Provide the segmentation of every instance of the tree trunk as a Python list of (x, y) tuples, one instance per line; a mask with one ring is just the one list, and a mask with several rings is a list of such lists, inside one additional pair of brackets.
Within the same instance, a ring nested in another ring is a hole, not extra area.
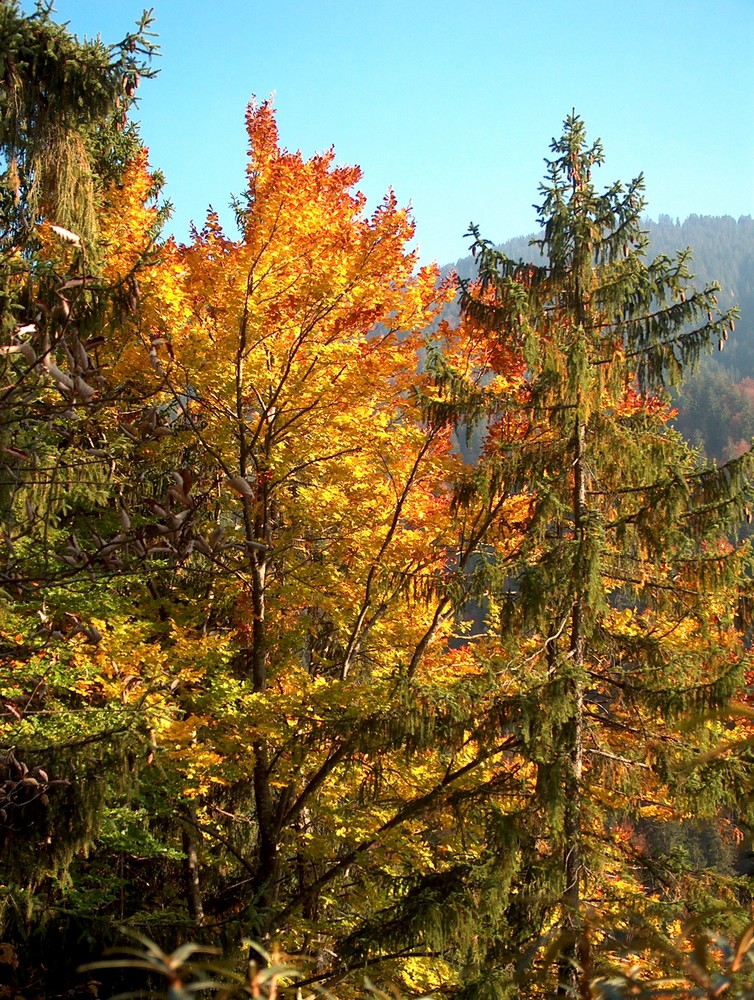
[(584, 456), (585, 426), (578, 416), (574, 435), (574, 480), (573, 497), (574, 539), (578, 545), (574, 600), (571, 617), (571, 630), (569, 654), (571, 675), (568, 682), (572, 713), (564, 732), (564, 778), (563, 865), (564, 883), (563, 906), (563, 925), (565, 944), (559, 979), (559, 993), (589, 998), (586, 948), (581, 909), (581, 897), (583, 876), (582, 837), (582, 778), (584, 753), (583, 736), (584, 675), (585, 653), (584, 618), (586, 595), (584, 548), (586, 537), (586, 490)]
[[(278, 896), (280, 870), (275, 803), (270, 779), (268, 746), (264, 739), (254, 741), (253, 787), (258, 834), (258, 853), (255, 883), (257, 915), (264, 939), (271, 933), (272, 907)], [(257, 513), (253, 516), (249, 499), (244, 498), (244, 508), (247, 538), (255, 547), (250, 550), (252, 605), (251, 643), (246, 656), (246, 673), (251, 682), (255, 693), (263, 692), (267, 685), (266, 588), (269, 552), (257, 546), (269, 545), (269, 497), (266, 485), (262, 484), (256, 497)]]
[(197, 846), (198, 830), (196, 824), (196, 813), (193, 804), (189, 803), (184, 807), (188, 823), (184, 827), (182, 837), (185, 858), (184, 867), (186, 890), (186, 896), (189, 915), (197, 928), (204, 926), (204, 917), (203, 904), (200, 885)]

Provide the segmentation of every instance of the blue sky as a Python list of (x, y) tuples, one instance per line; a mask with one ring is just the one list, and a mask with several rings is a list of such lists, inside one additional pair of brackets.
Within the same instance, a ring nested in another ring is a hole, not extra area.
[[(338, 162), (360, 164), (365, 175), (361, 187), (374, 207), (390, 185), (401, 203), (413, 205), (422, 260), (449, 263), (467, 254), (466, 230), (473, 220), (491, 240), (498, 241), (533, 231), (537, 192), (550, 142), (573, 107), (585, 120), (591, 136), (603, 140), (607, 162), (597, 181), (626, 180), (645, 172), (649, 214), (684, 217), (691, 213), (741, 216), (754, 212), (754, 0), (530, 0), (350, 0), (224, 0), (211, 6), (206, 0), (152, 0), (161, 50), (159, 77), (142, 85), (137, 113), (153, 164), (165, 172), (175, 211), (171, 226), (179, 239), (187, 238), (190, 219), (200, 224), (210, 203), (231, 226), (228, 201), (243, 186), (245, 158), (244, 110), (253, 93), (264, 99), (274, 92), (282, 144), (308, 154), (334, 146)], [(115, 43), (131, 29), (143, 6), (130, 0), (56, 0), (57, 19), (70, 22), (70, 30)]]

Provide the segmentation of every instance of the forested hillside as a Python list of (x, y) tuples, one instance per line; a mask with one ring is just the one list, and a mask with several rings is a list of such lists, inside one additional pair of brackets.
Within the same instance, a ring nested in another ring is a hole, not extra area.
[[(754, 221), (751, 217), (731, 218), (692, 215), (683, 222), (661, 215), (657, 221), (642, 219), (642, 226), (649, 238), (649, 257), (659, 254), (672, 254), (684, 247), (691, 248), (693, 255), (691, 269), (700, 285), (715, 281), (720, 285), (719, 301), (726, 309), (736, 304), (740, 311), (734, 331), (721, 350), (715, 351), (701, 359), (698, 369), (688, 373), (681, 388), (674, 389), (673, 398), (678, 411), (676, 425), (690, 442), (701, 447), (710, 458), (721, 462), (740, 454), (749, 446), (754, 435), (754, 287)], [(534, 261), (542, 259), (530, 236), (516, 238), (501, 245), (500, 249), (512, 259)], [(473, 257), (467, 257), (444, 269), (444, 273), (456, 272), (464, 279), (476, 273)], [(454, 311), (451, 306), (447, 315), (452, 316)]]
[[(161, 182), (133, 121), (133, 98), (154, 54), (149, 16), (117, 47), (78, 41), (41, 5), (32, 16), (0, 4), (0, 699), (0, 997), (219, 996), (352, 998), (363, 995), (498, 1000), (514, 997), (750, 996), (752, 884), (740, 865), (751, 828), (751, 550), (740, 529), (751, 516), (751, 451), (718, 468), (702, 460), (675, 429), (667, 392), (712, 347), (732, 342), (735, 314), (713, 284), (693, 278), (686, 253), (647, 254), (642, 179), (614, 185), (601, 148), (574, 113), (550, 148), (537, 216), (540, 256), (523, 265), (472, 232), (478, 273), (456, 285), (417, 261), (412, 218), (392, 194), (367, 207), (358, 168), (281, 147), (273, 105), (255, 100), (247, 108), (248, 161), (233, 234), (211, 212), (186, 245), (162, 236)], [(465, 463), (454, 444), (466, 427), (479, 428), (478, 460)], [(441, 316), (457, 300), (457, 324)]]

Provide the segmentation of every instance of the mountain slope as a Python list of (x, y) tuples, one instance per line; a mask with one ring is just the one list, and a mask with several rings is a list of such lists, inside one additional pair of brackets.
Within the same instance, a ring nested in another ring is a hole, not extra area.
[[(723, 461), (746, 450), (754, 436), (754, 220), (750, 215), (738, 218), (692, 215), (682, 222), (661, 214), (657, 221), (645, 219), (645, 228), (650, 240), (649, 255), (653, 257), (661, 253), (671, 256), (678, 250), (691, 246), (693, 253), (692, 269), (700, 286), (715, 279), (720, 285), (720, 306), (724, 309), (737, 302), (741, 316), (723, 351), (706, 357), (674, 397), (678, 410), (677, 427), (689, 441), (703, 449), (710, 458)], [(501, 244), (500, 249), (509, 257), (538, 263), (541, 259), (536, 248), (529, 244), (533, 236), (520, 236)], [(460, 278), (473, 277), (475, 265), (470, 255), (442, 269), (445, 275), (455, 272)], [(457, 310), (454, 304), (448, 310), (445, 318), (452, 319)]]

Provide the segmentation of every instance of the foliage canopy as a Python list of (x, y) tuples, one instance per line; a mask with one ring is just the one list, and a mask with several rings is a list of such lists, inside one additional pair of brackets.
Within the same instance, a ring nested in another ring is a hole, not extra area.
[[(731, 324), (732, 312), (717, 310), (714, 286), (694, 288), (687, 253), (646, 260), (640, 180), (598, 192), (590, 177), (603, 158), (575, 115), (567, 119), (541, 191), (542, 265), (509, 260), (473, 231), (479, 277), (460, 284), (461, 325), (432, 324), (456, 291), (409, 250), (414, 225), (391, 193), (368, 215), (356, 168), (282, 149), (270, 103), (249, 105), (247, 190), (237, 204), (239, 233), (228, 236), (212, 213), (186, 246), (160, 238), (159, 180), (124, 115), (153, 48), (148, 14), (119, 47), (77, 42), (42, 6), (27, 18), (10, 2), (0, 7), (2, 201), (0, 395), (0, 580), (6, 615), (0, 624), (2, 916), (10, 988), (33, 997), (71, 986), (71, 956), (92, 959), (123, 923), (146, 949), (132, 960), (176, 983), (194, 945), (163, 952), (190, 937), (238, 950), (247, 935), (284, 947), (309, 982), (356, 994), (366, 965), (376, 984), (473, 998), (598, 990), (627, 971), (628, 954), (668, 945), (683, 920), (747, 897), (731, 872), (703, 871), (658, 846), (672, 825), (704, 819), (722, 856), (727, 832), (743, 828), (748, 773), (730, 704), (745, 682), (749, 552), (734, 533), (746, 510), (750, 459), (704, 467), (673, 428), (665, 391)], [(466, 466), (451, 443), (468, 426), (485, 439), (480, 462)]]

